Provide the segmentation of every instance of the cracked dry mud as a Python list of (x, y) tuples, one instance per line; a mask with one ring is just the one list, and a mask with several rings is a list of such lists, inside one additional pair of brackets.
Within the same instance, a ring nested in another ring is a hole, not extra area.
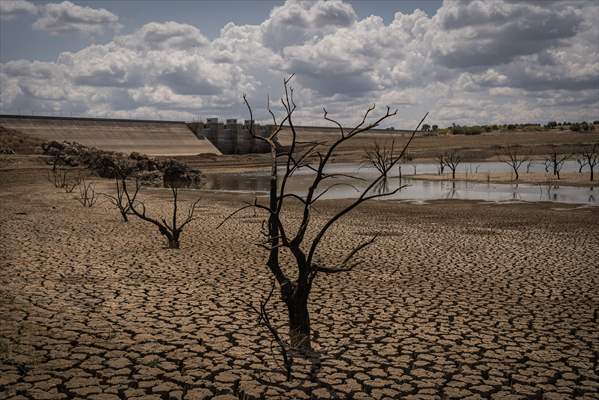
[[(286, 383), (277, 351), (244, 302), (257, 301), (269, 290), (270, 277), (264, 266), (265, 254), (252, 244), (260, 229), (260, 218), (248, 213), (215, 230), (215, 226), (235, 207), (232, 202), (208, 195), (197, 220), (183, 233), (181, 251), (168, 250), (154, 227), (133, 219), (128, 225), (120, 222), (116, 211), (106, 204), (85, 210), (70, 196), (40, 183), (3, 189), (0, 240), (0, 398), (7, 399), (175, 399), (336, 398), (373, 399), (484, 398), (501, 399), (544, 398), (549, 399), (598, 398), (599, 214), (597, 208), (577, 208), (552, 204), (499, 205), (471, 202), (438, 202), (425, 205), (378, 201), (359, 209), (338, 225), (320, 254), (323, 260), (338, 259), (346, 250), (373, 233), (380, 233), (377, 243), (362, 255), (363, 265), (351, 273), (319, 276), (310, 301), (315, 347), (320, 353), (320, 362), (296, 359), (295, 379)], [(285, 323), (284, 310), (278, 302), (271, 315), (280, 325)], [(320, 208), (317, 221), (337, 206), (329, 202)]]

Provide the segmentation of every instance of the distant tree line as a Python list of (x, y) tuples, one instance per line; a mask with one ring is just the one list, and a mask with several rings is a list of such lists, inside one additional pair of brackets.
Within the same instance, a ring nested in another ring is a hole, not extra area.
[(424, 132), (436, 132), (439, 128), (437, 127), (439, 126), (435, 124), (431, 126), (432, 125), (427, 124), (423, 124), (421, 128), (421, 131)]
[[(477, 125), (471, 126), (454, 124), (445, 131), (455, 135), (478, 135), (484, 132), (503, 131), (514, 131), (519, 130), (534, 131), (542, 129), (555, 129), (564, 130), (568, 129), (577, 132), (595, 131), (595, 125), (599, 125), (599, 121), (587, 122), (563, 122), (551, 121), (544, 125), (537, 123), (507, 124)], [(423, 126), (422, 131), (427, 131)]]
[(567, 128), (573, 131), (589, 131), (595, 129), (595, 125), (599, 125), (599, 120), (596, 120), (592, 122), (585, 122), (587, 121), (579, 122), (571, 122), (565, 121), (561, 122), (553, 121), (549, 121), (544, 127), (548, 129), (558, 129), (563, 130)]

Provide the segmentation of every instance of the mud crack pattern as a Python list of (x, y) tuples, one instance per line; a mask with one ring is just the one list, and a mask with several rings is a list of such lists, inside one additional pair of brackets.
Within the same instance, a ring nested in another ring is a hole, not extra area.
[[(252, 243), (258, 236), (261, 218), (248, 213), (215, 230), (216, 225), (234, 208), (228, 203), (207, 199), (198, 219), (183, 235), (181, 251), (168, 250), (153, 227), (136, 220), (124, 225), (107, 203), (85, 211), (70, 195), (55, 192), (44, 185), (27, 185), (27, 189), (3, 194), (0, 239), (0, 399), (238, 399), (268, 398), (441, 399), (598, 398), (599, 214), (596, 209), (553, 209), (548, 205), (497, 205), (460, 202), (417, 205), (380, 201), (359, 209), (335, 229), (319, 254), (323, 260), (335, 260), (370, 234), (379, 233), (377, 244), (362, 254), (363, 265), (351, 273), (317, 277), (310, 308), (318, 359), (296, 360), (295, 379), (286, 383), (278, 356), (267, 332), (256, 326), (256, 319), (243, 302), (259, 300), (269, 288), (270, 277), (264, 266), (265, 254)], [(285, 310), (278, 303), (272, 313), (278, 324), (285, 325)], [(331, 202), (318, 211), (317, 222), (337, 205)]]

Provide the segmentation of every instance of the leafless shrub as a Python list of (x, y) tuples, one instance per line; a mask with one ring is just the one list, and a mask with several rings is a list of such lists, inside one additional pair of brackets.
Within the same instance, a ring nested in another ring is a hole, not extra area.
[(65, 170), (52, 168), (47, 174), (47, 180), (51, 183), (52, 183), (55, 188), (63, 188), (67, 180), (67, 171)]
[(200, 199), (195, 200), (189, 208), (182, 222), (178, 221), (179, 216), (178, 213), (179, 202), (178, 195), (178, 188), (171, 186), (170, 189), (172, 197), (172, 206), (171, 223), (167, 222), (165, 217), (156, 218), (150, 217), (147, 213), (145, 204), (141, 201), (136, 199), (139, 192), (140, 186), (138, 181), (135, 182), (135, 191), (131, 195), (127, 188), (126, 179), (121, 179), (121, 189), (126, 197), (129, 209), (132, 214), (145, 221), (153, 224), (158, 227), (160, 234), (166, 237), (170, 249), (180, 249), (180, 236), (184, 228), (195, 219), (194, 214), (198, 206)]
[(77, 177), (73, 179), (70, 183), (66, 183), (63, 187), (65, 193), (72, 193), (76, 187), (78, 187), (81, 182), (82, 177), (78, 176)]
[(72, 178), (68, 170), (64, 169), (58, 169), (54, 168), (47, 172), (47, 180), (52, 183), (55, 188), (63, 189), (67, 193), (72, 193), (76, 187), (80, 184), (81, 179), (79, 175)]
[(94, 206), (98, 199), (98, 194), (95, 190), (95, 184), (91, 182), (86, 182), (85, 179), (81, 179), (79, 185), (79, 196), (77, 199), (84, 207), (88, 207), (90, 208)]

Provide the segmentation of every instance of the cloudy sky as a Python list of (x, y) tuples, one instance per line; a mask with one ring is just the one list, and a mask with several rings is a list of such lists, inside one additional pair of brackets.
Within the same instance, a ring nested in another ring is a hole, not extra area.
[(273, 100), (281, 95), (281, 80), (293, 72), (298, 124), (322, 124), (322, 107), (344, 122), (352, 123), (369, 104), (399, 108), (399, 118), (389, 124), (409, 129), (428, 110), (431, 122), (443, 126), (458, 124), (595, 120), (599, 118), (599, 0), (360, 1), (267, 1), (62, 1), (0, 0), (0, 113), (89, 116), (188, 120), (216, 116), (222, 118), (247, 117), (240, 95), (246, 92), (259, 119), (266, 120), (265, 106), (267, 93)]

